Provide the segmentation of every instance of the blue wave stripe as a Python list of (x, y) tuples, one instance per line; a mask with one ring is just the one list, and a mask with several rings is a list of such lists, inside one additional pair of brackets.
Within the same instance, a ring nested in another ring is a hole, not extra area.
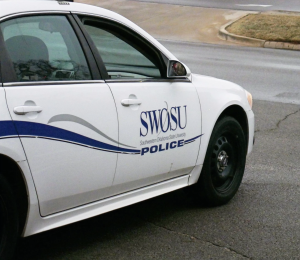
[[(13, 136), (17, 137), (18, 135), (22, 136), (35, 137), (40, 137), (58, 139), (63, 141), (67, 141), (81, 144), (105, 150), (118, 152), (119, 153), (132, 153), (139, 154), (141, 150), (135, 149), (130, 149), (119, 147), (102, 142), (95, 140), (73, 132), (56, 127), (44, 124), (22, 121), (13, 121), (0, 121), (0, 138)], [(185, 140), (185, 144), (191, 143), (204, 134)], [(16, 130), (17, 127), (18, 133)]]
[(200, 135), (195, 137), (187, 140), (185, 140), (185, 143), (191, 142), (191, 141), (195, 140), (203, 135), (203, 134)]
[(14, 124), (13, 121), (9, 120), (10, 121), (1, 121), (0, 128), (0, 137), (13, 136), (17, 136), (18, 134), (17, 132)]
[(82, 144), (106, 150), (117, 151), (115, 152), (134, 153), (140, 153), (140, 150), (134, 149), (128, 149), (119, 147), (95, 140), (73, 132), (56, 127), (44, 124), (30, 122), (22, 121), (14, 121), (18, 130), (20, 136), (35, 136), (49, 138), (59, 139)]

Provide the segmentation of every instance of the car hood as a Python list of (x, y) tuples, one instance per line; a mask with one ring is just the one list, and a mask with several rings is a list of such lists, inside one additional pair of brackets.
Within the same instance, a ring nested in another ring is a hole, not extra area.
[(236, 91), (240, 92), (242, 91), (243, 92), (246, 90), (245, 89), (238, 85), (232, 82), (226, 80), (220, 79), (214, 77), (197, 74), (192, 74), (191, 80), (197, 87), (199, 83), (200, 84), (203, 86), (202, 84), (205, 84), (206, 87), (209, 87), (213, 89), (226, 90)]

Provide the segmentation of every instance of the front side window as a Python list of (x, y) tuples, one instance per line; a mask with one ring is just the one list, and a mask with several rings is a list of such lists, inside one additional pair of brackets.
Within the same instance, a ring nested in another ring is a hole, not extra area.
[(102, 59), (110, 79), (129, 79), (158, 78), (162, 78), (163, 71), (160, 53), (150, 47), (144, 42), (123, 26), (118, 26), (108, 22), (86, 18), (81, 18), (85, 28), (95, 45)]
[(18, 81), (55, 81), (78, 80), (88, 80), (92, 78), (83, 52), (76, 36), (70, 24), (65, 16), (33, 16), (14, 19), (1, 23), (1, 29), (8, 53), (13, 63), (14, 68)]

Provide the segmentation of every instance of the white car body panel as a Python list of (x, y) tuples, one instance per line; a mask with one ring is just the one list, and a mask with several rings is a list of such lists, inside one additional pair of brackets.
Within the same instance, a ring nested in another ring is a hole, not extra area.
[(32, 210), (30, 210), (26, 228), (24, 231), (23, 236), (27, 236), (62, 226), (85, 219), (89, 218), (117, 209), (164, 194), (187, 186), (188, 182), (188, 176), (183, 176), (177, 178), (156, 184), (113, 197), (102, 200), (98, 202), (93, 203), (64, 212), (52, 215), (47, 217), (41, 218), (37, 209), (33, 204), (32, 206)]
[(26, 157), (21, 143), (19, 139), (12, 123), (10, 115), (7, 109), (7, 106), (5, 92), (4, 88), (0, 88), (0, 115), (1, 121), (5, 121), (9, 123), (8, 124), (0, 129), (1, 133), (0, 144), (0, 154), (2, 154), (8, 157), (17, 162), (26, 160)]
[[(247, 101), (245, 90), (239, 86), (231, 82), (211, 77), (194, 74), (193, 73), (192, 78), (193, 83), (196, 87), (200, 99), (202, 114), (202, 131), (203, 135), (201, 139), (201, 148), (196, 165), (203, 165), (208, 144), (210, 139), (210, 135), (219, 117), (226, 108), (235, 105), (242, 107), (247, 115), (249, 128), (248, 149), (247, 154), (251, 153), (253, 147), (254, 129), (254, 115)], [(189, 185), (191, 185), (197, 182), (201, 172), (202, 171), (192, 172)]]
[(248, 144), (248, 154), (252, 151), (253, 143), (254, 124), (254, 120), (253, 113), (248, 103), (246, 96), (245, 90), (239, 86), (231, 82), (211, 77), (194, 74), (192, 76), (192, 81), (196, 88), (200, 99), (202, 114), (202, 131), (203, 135), (201, 139), (201, 150), (197, 161), (197, 165), (203, 164), (207, 147), (209, 142), (210, 136), (215, 124), (222, 113), (225, 109), (233, 105), (237, 105), (243, 108), (248, 117), (248, 125), (252, 127), (248, 130), (250, 134)]
[[(106, 83), (37, 86), (5, 87), (8, 106), (13, 120), (16, 122), (32, 173), (40, 203), (40, 213), (44, 216), (85, 204), (109, 196), (108, 188), (112, 185), (117, 161), (117, 153), (98, 150), (93, 147), (84, 146), (85, 141), (78, 143), (72, 139), (68, 139), (69, 134), (75, 133), (87, 138), (112, 145), (118, 146), (118, 131), (117, 114), (111, 93)], [(44, 110), (40, 113), (33, 112), (25, 115), (16, 115), (12, 108), (23, 105), (29, 101), (33, 102)], [(28, 126), (18, 125), (23, 122), (38, 127), (43, 127), (44, 135), (39, 138), (30, 138), (33, 134)], [(72, 120), (75, 115), (79, 119), (84, 120), (117, 142), (115, 143), (84, 125)], [(60, 120), (60, 116), (65, 117)]]
[[(137, 160), (142, 156), (120, 154), (116, 170), (117, 154), (108, 154), (97, 162), (91, 160), (83, 162), (79, 158), (92, 158), (97, 155), (93, 152), (79, 148), (69, 149), (66, 144), (58, 143), (54, 144), (50, 141), (44, 140), (33, 146), (32, 139), (22, 139), (29, 162), (29, 166), (20, 139), (0, 139), (0, 153), (8, 156), (18, 163), (26, 181), (29, 205), (27, 221), (22, 235), (27, 236), (88, 218), (169, 192), (196, 183), (200, 175), (211, 133), (216, 122), (220, 115), (228, 106), (235, 105), (240, 106), (245, 112), (248, 118), (249, 133), (248, 144), (248, 154), (252, 151), (254, 134), (254, 115), (248, 103), (244, 89), (232, 83), (225, 81), (198, 75), (191, 75), (190, 80), (195, 89), (192, 101), (198, 109), (193, 116), (195, 120), (190, 123), (193, 128), (186, 133), (188, 139), (203, 134), (198, 140), (182, 148), (183, 153), (177, 153), (180, 149), (175, 149), (165, 157), (163, 152), (150, 155), (156, 156), (156, 162), (160, 162), (158, 171), (163, 174), (159, 176), (151, 176), (151, 171), (146, 172), (145, 180), (136, 179), (139, 170), (143, 171), (143, 163), (149, 168), (154, 161)], [(138, 110), (128, 107), (121, 107), (120, 100), (134, 93), (139, 99), (141, 94), (127, 90), (122, 92), (117, 84), (108, 82), (113, 95), (101, 107), (94, 105), (88, 110), (82, 109), (78, 85), (70, 95), (69, 91), (54, 93), (50, 90), (45, 92), (42, 99), (40, 93), (45, 90), (34, 89), (30, 94), (24, 87), (14, 88), (6, 87), (8, 104), (10, 109), (10, 116), (7, 109), (4, 88), (0, 88), (1, 120), (11, 120), (11, 116), (16, 120), (37, 120), (46, 125), (51, 117), (56, 114), (55, 109), (61, 114), (61, 108), (67, 109), (66, 113), (79, 115), (115, 140), (140, 149), (140, 138), (132, 139), (130, 128), (122, 131), (123, 120), (132, 113), (137, 113), (140, 120), (141, 106)], [(54, 1), (35, 2), (27, 1), (0, 1), (0, 21), (8, 17), (26, 13), (58, 12), (87, 14), (91, 16), (101, 17), (116, 21), (129, 27), (141, 35), (154, 45), (170, 60), (177, 60), (176, 57), (151, 36), (129, 20), (113, 12), (98, 7), (74, 3), (62, 5)], [(11, 108), (24, 104), (26, 100), (33, 100), (43, 107), (43, 115), (29, 117), (15, 115)], [(114, 145), (89, 129), (76, 125), (76, 132), (94, 139)], [(57, 122), (52, 125), (74, 132), (74, 123), (66, 122)], [(96, 113), (101, 110), (107, 110), (112, 118), (108, 124), (97, 125), (95, 118), (96, 114), (99, 122), (107, 121), (107, 116)], [(65, 174), (64, 164), (66, 160), (72, 160), (72, 178)], [(146, 106), (145, 111), (161, 109), (165, 100), (161, 98), (158, 103), (153, 102), (153, 108)], [(53, 100), (63, 95), (70, 98), (59, 103), (60, 109), (55, 108)], [(40, 152), (46, 145), (50, 151), (46, 160), (40, 156)], [(135, 130), (134, 136), (140, 131), (141, 123), (137, 120), (131, 124)], [(110, 177), (97, 174), (98, 169), (103, 169), (103, 164)], [(87, 169), (91, 172), (90, 179), (82, 179), (82, 174)], [(170, 102), (170, 106), (180, 106), (178, 96)], [(58, 159), (61, 169), (54, 172), (52, 166)], [(95, 89), (91, 93), (91, 97), (99, 96), (101, 91)], [(64, 149), (68, 149), (69, 159), (60, 154)], [(102, 83), (105, 88), (105, 95), (109, 96), (107, 84)], [(80, 98), (76, 107), (70, 100)], [(117, 119), (116, 109), (118, 109), (123, 118)], [(130, 191), (134, 184), (137, 190)], [(122, 191), (129, 191), (123, 194), (116, 195)], [(168, 160), (164, 165), (162, 158)], [(86, 88), (94, 89), (89, 84)], [(98, 184), (105, 182), (105, 187)], [(133, 156), (129, 160), (126, 156)], [(51, 191), (52, 186), (57, 188)]]
[[(108, 82), (116, 101), (116, 106), (118, 111), (120, 138), (120, 142), (129, 143), (133, 146), (141, 150), (141, 155), (135, 156), (119, 155), (114, 185), (116, 191), (123, 192), (141, 187), (190, 173), (196, 162), (200, 145), (201, 125), (201, 111), (198, 96), (194, 85), (189, 82), (153, 82), (136, 82), (126, 83)], [(130, 97), (135, 97), (141, 101), (141, 105), (123, 106), (120, 101)], [(188, 140), (196, 138), (192, 143), (183, 144)], [(172, 114), (172, 118), (166, 116), (167, 111)], [(157, 120), (157, 125), (155, 125), (155, 115)], [(182, 142), (182, 147), (178, 142)]]

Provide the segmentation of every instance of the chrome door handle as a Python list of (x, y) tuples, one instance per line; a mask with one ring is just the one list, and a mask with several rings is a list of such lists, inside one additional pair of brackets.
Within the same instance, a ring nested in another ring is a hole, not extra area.
[(18, 106), (13, 109), (14, 113), (18, 115), (25, 115), (26, 113), (35, 112), (40, 113), (42, 110), (43, 109), (39, 106)]
[(123, 99), (121, 102), (121, 103), (123, 106), (136, 105), (140, 105), (142, 103), (141, 100), (137, 99)]

